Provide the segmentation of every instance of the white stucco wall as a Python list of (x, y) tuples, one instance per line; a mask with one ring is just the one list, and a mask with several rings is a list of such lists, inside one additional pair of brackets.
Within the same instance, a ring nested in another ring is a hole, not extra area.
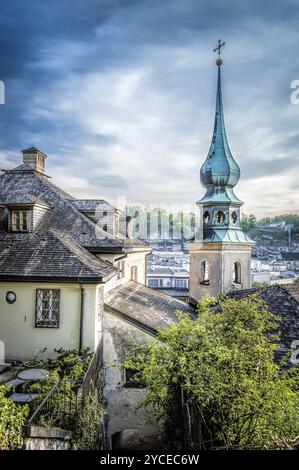
[[(133, 251), (128, 253), (126, 257), (120, 260), (125, 262), (125, 274), (124, 278), (118, 279), (116, 275), (105, 284), (105, 292), (107, 292), (111, 289), (127, 282), (131, 281), (131, 267), (137, 266), (138, 272), (137, 282), (145, 285), (146, 281), (146, 257), (150, 252), (149, 250), (145, 251)], [(117, 265), (117, 261), (113, 261), (122, 255), (101, 254), (99, 257)]]
[[(73, 284), (27, 283), (0, 283), (0, 341), (4, 342), (6, 360), (13, 359), (23, 360), (33, 358), (37, 351), (47, 348), (45, 355), (53, 353), (53, 348), (61, 348), (68, 349), (77, 348), (79, 343), (81, 294), (79, 285)], [(60, 323), (58, 328), (35, 328), (35, 321), (36, 288), (60, 289)], [(99, 293), (103, 286), (86, 285), (85, 308), (83, 339), (83, 344), (94, 350), (98, 342), (101, 328), (101, 319), (98, 313), (99, 308), (98, 301)], [(13, 304), (8, 304), (5, 299), (7, 291), (14, 291), (18, 300)]]

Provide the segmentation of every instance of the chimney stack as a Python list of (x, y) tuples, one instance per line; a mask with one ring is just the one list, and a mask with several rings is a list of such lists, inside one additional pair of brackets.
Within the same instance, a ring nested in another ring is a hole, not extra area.
[(45, 159), (48, 157), (42, 152), (34, 147), (30, 147), (30, 148), (23, 150), (22, 149), (23, 158), (23, 162), (24, 164), (28, 164), (36, 171), (42, 173), (44, 173), (45, 169)]

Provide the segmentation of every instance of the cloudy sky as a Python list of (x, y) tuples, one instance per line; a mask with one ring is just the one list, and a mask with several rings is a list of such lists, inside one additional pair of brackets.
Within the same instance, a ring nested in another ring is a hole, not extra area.
[(125, 195), (130, 203), (186, 205), (198, 200), (204, 192), (199, 180), (199, 169), (207, 154), (213, 127), (216, 78), (215, 55), (212, 51), (220, 37), (227, 42), (224, 49), (223, 88), (226, 125), (231, 149), (241, 168), (241, 179), (236, 189), (237, 196), (245, 202), (243, 210), (260, 216), (299, 211), (298, 197), (299, 179), (299, 104), (291, 104), (291, 82), (299, 79), (299, 5), (297, 0), (247, 0), (52, 0), (48, 2), (36, 0), (0, 0), (0, 78), (6, 86), (6, 104), (0, 106), (0, 168), (10, 168), (20, 163), (20, 150), (33, 144), (48, 154), (47, 171), (53, 180), (77, 197), (106, 197), (109, 201)]

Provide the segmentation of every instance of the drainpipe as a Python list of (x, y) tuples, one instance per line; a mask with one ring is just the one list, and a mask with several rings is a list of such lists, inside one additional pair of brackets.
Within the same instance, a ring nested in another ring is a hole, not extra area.
[(81, 299), (80, 318), (80, 325), (79, 344), (79, 351), (81, 351), (83, 346), (83, 332), (84, 324), (85, 304), (85, 298), (86, 292), (84, 287), (83, 284), (80, 284), (81, 295)]

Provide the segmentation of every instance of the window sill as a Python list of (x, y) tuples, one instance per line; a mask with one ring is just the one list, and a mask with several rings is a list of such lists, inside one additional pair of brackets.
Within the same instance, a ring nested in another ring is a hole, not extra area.
[(243, 286), (242, 283), (239, 283), (233, 282), (233, 287), (238, 290), (242, 289)]
[(36, 323), (35, 328), (57, 328), (55, 329), (59, 328), (59, 325), (54, 325), (48, 324), (50, 325), (44, 324), (45, 325), (37, 324)]
[(206, 281), (200, 281), (199, 284), (205, 286), (209, 286), (210, 285), (210, 281), (208, 280)]

